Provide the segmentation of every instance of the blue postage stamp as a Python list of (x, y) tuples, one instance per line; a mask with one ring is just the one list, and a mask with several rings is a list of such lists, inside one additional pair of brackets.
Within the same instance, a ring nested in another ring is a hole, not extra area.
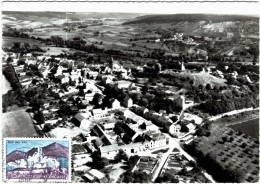
[(71, 143), (69, 139), (63, 139), (41, 138), (5, 138), (4, 141), (3, 167), (4, 173), (4, 180), (7, 181), (16, 182), (14, 181), (21, 182), (70, 182), (71, 178)]

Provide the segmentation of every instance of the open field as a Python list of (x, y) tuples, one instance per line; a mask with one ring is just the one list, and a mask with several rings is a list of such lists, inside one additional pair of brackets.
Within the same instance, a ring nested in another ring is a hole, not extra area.
[(235, 130), (240, 131), (257, 139), (259, 139), (259, 118), (255, 119), (254, 119), (241, 123), (229, 126), (229, 127), (234, 129)]
[(190, 73), (184, 72), (180, 74), (181, 76), (185, 77), (189, 77), (193, 78), (194, 82), (195, 87), (196, 86), (201, 85), (199, 84), (206, 85), (208, 83), (212, 85), (213, 86), (225, 86), (226, 84), (225, 85), (226, 80), (225, 79), (221, 79), (211, 75), (205, 72), (195, 73)]
[(47, 52), (43, 53), (46, 55), (58, 55), (62, 53), (65, 54), (63, 53), (71, 54), (79, 51), (76, 51), (78, 50), (68, 48), (56, 47), (50, 47), (46, 46), (48, 47), (40, 47)]
[[(163, 73), (167, 73), (178, 78), (188, 78), (193, 80), (194, 81), (193, 86), (199, 86), (200, 84), (204, 86), (207, 84), (209, 84), (213, 87), (215, 86), (219, 87), (222, 86), (226, 86), (225, 82), (227, 81), (224, 79), (218, 78), (209, 74), (209, 73), (203, 71), (198, 73), (199, 72), (191, 73), (193, 72), (184, 71), (180, 73), (178, 73), (171, 71), (166, 71)], [(185, 80), (187, 81), (184, 81), (185, 85), (189, 85), (189, 80)]]
[[(23, 28), (33, 28), (33, 32), (24, 32), (31, 36), (38, 37), (46, 39), (52, 36), (59, 36), (66, 40), (71, 39), (75, 37), (80, 37), (86, 41), (88, 45), (94, 44), (100, 48), (109, 49), (125, 49), (129, 47), (129, 43), (126, 41), (122, 41), (130, 38), (138, 33), (134, 27), (130, 25), (123, 25), (121, 24), (131, 18), (138, 15), (128, 14), (123, 14), (119, 16), (115, 17), (115, 15), (110, 13), (106, 14), (101, 18), (99, 14), (92, 13), (88, 14), (84, 13), (72, 13), (67, 15), (63, 12), (59, 13), (56, 12), (48, 14), (40, 13), (39, 15), (32, 13), (28, 13), (14, 12), (12, 13), (8, 13), (3, 15), (4, 29), (8, 29), (4, 26), (7, 26), (18, 29)], [(90, 23), (93, 21), (101, 21), (102, 25), (89, 26), (85, 28), (79, 28), (76, 24), (73, 28), (75, 29), (68, 32), (64, 31), (63, 20), (67, 17), (69, 22), (73, 22), (74, 19), (83, 22)], [(3, 47), (9, 47), (13, 45), (13, 39), (8, 38), (4, 38)], [(30, 40), (19, 39), (15, 41), (22, 42), (26, 42), (31, 44), (35, 44)], [(94, 36), (94, 32), (99, 31), (102, 36)], [(102, 40), (103, 44), (99, 45)], [(36, 45), (40, 44), (35, 42)], [(54, 50), (49, 52), (55, 52)], [(56, 56), (56, 53), (52, 54)]]
[(19, 110), (3, 113), (2, 116), (2, 133), (3, 137), (35, 137), (39, 135), (37, 134), (32, 121), (28, 113), (24, 111), (26, 110), (25, 109), (21, 109)]
[(246, 134), (251, 136), (259, 140), (259, 111), (258, 109), (256, 110), (244, 112), (237, 114), (229, 116), (224, 116), (212, 122), (212, 123), (217, 124), (221, 126), (227, 126), (234, 129), (245, 133)]

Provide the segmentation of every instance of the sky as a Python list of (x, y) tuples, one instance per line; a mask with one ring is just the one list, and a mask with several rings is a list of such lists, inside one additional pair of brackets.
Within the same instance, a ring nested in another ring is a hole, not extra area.
[(6, 154), (8, 154), (15, 150), (18, 150), (26, 152), (35, 147), (42, 147), (46, 146), (55, 142), (65, 146), (68, 147), (69, 145), (69, 141), (67, 140), (45, 140), (47, 139), (41, 140), (20, 140), (16, 139), (18, 140), (6, 140)]
[(157, 14), (165, 14), (188, 13), (201, 13), (224, 14), (228, 14), (251, 15), (259, 15), (259, 3), (251, 2), (218, 2), (210, 3), (212, 2), (202, 3), (198, 2), (194, 3), (186, 2), (177, 3), (171, 2), (165, 2), (161, 3), (157, 2), (150, 3), (130, 2), (132, 3), (120, 2), (76, 2), (26, 2), (2, 2), (2, 11), (46, 11), (79, 12), (107, 12), (130, 13), (134, 13)]

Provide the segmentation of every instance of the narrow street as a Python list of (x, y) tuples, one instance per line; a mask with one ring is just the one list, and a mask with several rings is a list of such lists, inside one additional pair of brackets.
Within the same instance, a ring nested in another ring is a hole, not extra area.
[[(183, 150), (177, 141), (173, 138), (169, 139), (174, 142), (176, 142), (177, 148), (178, 149), (180, 150), (180, 153), (184, 155), (189, 161), (192, 161), (196, 162), (196, 160), (185, 151)], [(205, 177), (213, 183), (216, 183), (212, 177), (212, 176), (207, 173), (208, 172), (202, 171)]]
[(172, 152), (175, 147), (176, 149), (179, 143), (175, 142), (172, 142), (171, 140), (172, 138), (170, 137), (169, 145), (170, 144), (169, 150), (165, 153), (163, 155), (161, 158), (161, 160), (159, 165), (155, 172), (155, 173), (152, 179), (152, 182), (154, 182), (156, 178), (160, 175), (161, 171), (165, 164), (167, 159)]
[[(193, 161), (196, 162), (196, 160), (185, 151), (182, 149), (180, 145), (174, 138), (170, 137), (169, 138), (169, 145), (170, 145), (169, 149), (166, 153), (165, 152), (161, 158), (160, 164), (159, 165), (155, 172), (155, 173), (152, 179), (152, 182), (154, 182), (156, 178), (160, 175), (161, 171), (165, 164), (167, 160), (167, 159), (172, 152), (174, 148), (177, 148), (183, 156), (184, 155), (189, 161)], [(212, 177), (212, 176), (207, 173), (208, 172), (203, 171), (202, 172), (206, 178), (212, 182), (212, 183), (216, 183)]]

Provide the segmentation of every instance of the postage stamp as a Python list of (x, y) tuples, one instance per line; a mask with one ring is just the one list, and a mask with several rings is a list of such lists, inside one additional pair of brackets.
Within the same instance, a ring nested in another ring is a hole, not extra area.
[(3, 159), (4, 181), (17, 182), (57, 182), (70, 182), (71, 176), (71, 143), (69, 139), (63, 139), (41, 138), (6, 138), (2, 141), (4, 142)]

